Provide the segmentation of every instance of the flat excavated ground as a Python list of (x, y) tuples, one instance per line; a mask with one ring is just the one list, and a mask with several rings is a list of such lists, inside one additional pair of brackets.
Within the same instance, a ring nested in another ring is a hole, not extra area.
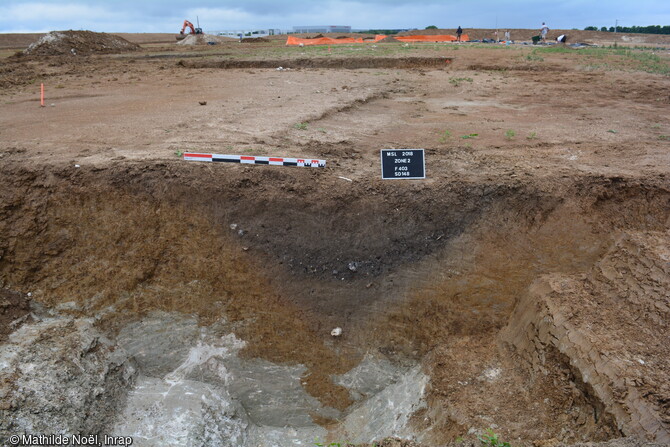
[[(412, 415), (411, 425), (425, 443), (439, 444), (491, 426), (507, 440), (550, 442), (604, 441), (627, 434), (659, 441), (667, 439), (669, 418), (668, 345), (670, 254), (670, 87), (668, 50), (575, 49), (467, 44), (373, 44), (289, 48), (277, 40), (261, 43), (231, 43), (198, 47), (156, 46), (133, 54), (5, 58), (0, 76), (0, 286), (31, 295), (46, 306), (77, 300), (93, 311), (114, 304), (120, 313), (102, 324), (110, 334), (127, 320), (155, 309), (196, 314), (205, 326), (225, 316), (237, 336), (246, 341), (244, 356), (308, 367), (301, 385), (320, 402), (346, 414), (354, 399), (329, 377), (349, 371), (367, 355), (381, 356), (398, 365), (419, 364), (430, 379), (425, 393), (427, 406)], [(426, 180), (381, 181), (379, 149), (422, 148), (426, 150)], [(325, 169), (184, 162), (179, 156), (186, 152), (327, 159)], [(338, 439), (355, 439), (336, 419), (314, 418)], [(39, 84), (45, 83), (45, 107), (39, 107)], [(332, 339), (330, 330), (343, 327), (343, 337)]]

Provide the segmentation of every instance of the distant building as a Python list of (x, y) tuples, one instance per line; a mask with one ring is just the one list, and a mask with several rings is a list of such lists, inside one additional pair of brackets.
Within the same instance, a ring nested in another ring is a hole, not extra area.
[(402, 32), (412, 31), (417, 30), (417, 28), (405, 29), (375, 29), (375, 30), (367, 28), (368, 29), (352, 29), (352, 31), (350, 32), (357, 33), (369, 33), (373, 32), (377, 34), (396, 34)]
[(328, 26), (293, 26), (294, 33), (351, 33), (351, 26), (341, 26), (332, 25)]
[(284, 34), (285, 32), (280, 29), (272, 29), (250, 30), (232, 30), (208, 31), (208, 33), (217, 35), (237, 38), (241, 34), (246, 37), (264, 37), (273, 35)]

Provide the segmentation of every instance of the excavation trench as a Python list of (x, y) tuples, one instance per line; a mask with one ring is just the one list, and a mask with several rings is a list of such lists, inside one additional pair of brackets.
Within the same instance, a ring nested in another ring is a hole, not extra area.
[(301, 58), (266, 60), (213, 60), (179, 61), (179, 65), (190, 68), (218, 68), (222, 69), (259, 68), (276, 68), (280, 67), (284, 69), (313, 68), (342, 69), (387, 68), (407, 69), (418, 68), (446, 68), (452, 62), (453, 58), (437, 57), (418, 57), (376, 58), (360, 57), (356, 58)]
[[(412, 437), (434, 445), (493, 425), (510, 440), (606, 440), (628, 433), (662, 441), (667, 434), (666, 355), (645, 355), (643, 343), (661, 350), (668, 310), (668, 270), (662, 235), (667, 235), (670, 194), (660, 178), (646, 183), (618, 178), (584, 178), (539, 184), (403, 183), (349, 183), (313, 170), (293, 168), (193, 165), (178, 163), (120, 164), (105, 169), (53, 167), (35, 171), (7, 165), (0, 181), (0, 277), (5, 294), (31, 292), (32, 316), (8, 299), (15, 316), (26, 314), (0, 352), (3, 363), (0, 438), (31, 425), (45, 433), (57, 423), (68, 433), (94, 426), (98, 432), (133, 435), (137, 445), (181, 445), (192, 439), (232, 446), (275, 445), (326, 439), (368, 442), (388, 436)], [(82, 398), (45, 402), (44, 393), (64, 393), (80, 387)], [(652, 372), (618, 366), (617, 359), (643, 361)], [(616, 273), (626, 269), (637, 272), (639, 291)], [(47, 362), (46, 377), (31, 377), (38, 362)], [(330, 336), (334, 327), (343, 328), (341, 337)], [(618, 346), (607, 338), (616, 332)]]

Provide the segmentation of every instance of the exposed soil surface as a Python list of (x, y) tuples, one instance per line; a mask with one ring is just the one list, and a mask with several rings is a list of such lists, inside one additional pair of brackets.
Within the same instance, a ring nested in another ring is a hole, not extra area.
[(270, 42), (270, 40), (266, 38), (259, 37), (257, 38), (244, 38), (243, 37), (242, 42), (247, 43), (263, 43)]
[(103, 33), (96, 33), (89, 31), (73, 31), (53, 31), (41, 37), (38, 41), (33, 43), (25, 50), (25, 54), (35, 56), (79, 55), (114, 53), (119, 53), (131, 51), (136, 51), (140, 49), (139, 45), (130, 42), (116, 35)]
[(7, 337), (7, 335), (17, 328), (19, 324), (23, 321), (30, 311), (30, 298), (18, 292), (13, 292), (6, 289), (0, 289), (0, 341), (4, 341)]
[[(608, 441), (613, 445), (640, 445), (643, 440), (666, 442), (670, 433), (668, 357), (670, 218), (670, 106), (667, 52), (538, 52), (525, 46), (363, 44), (315, 48), (286, 47), (275, 38), (263, 43), (224, 42), (212, 47), (154, 47), (130, 54), (7, 58), (0, 70), (0, 276), (1, 286), (27, 294), (49, 308), (72, 302), (75, 316), (105, 315), (95, 326), (113, 338), (120, 327), (157, 309), (195, 315), (204, 327), (218, 322), (246, 342), (242, 356), (307, 367), (300, 381), (306, 391), (325, 405), (346, 413), (356, 405), (347, 389), (333, 382), (331, 375), (347, 373), (371, 352), (397, 365), (418, 365), (431, 378), (425, 392), (426, 407), (413, 414), (411, 428), (425, 445), (443, 445), (462, 436), (471, 440), (489, 426), (516, 446)], [(425, 148), (426, 180), (380, 180), (379, 149)], [(187, 152), (327, 159), (325, 169), (186, 162), (178, 155)], [(26, 314), (25, 296), (3, 291), (2, 326)], [(315, 416), (315, 421), (339, 436), (335, 420)], [(46, 107), (39, 107), (39, 86), (45, 83)], [(344, 330), (340, 338), (329, 335), (335, 326)], [(388, 440), (388, 447), (415, 444)]]
[(272, 68), (285, 69), (308, 68), (329, 68), (333, 69), (342, 68), (350, 69), (373, 68), (390, 68), (407, 69), (430, 68), (446, 68), (451, 62), (452, 58), (436, 57), (401, 57), (381, 58), (354, 58), (340, 59), (318, 58), (303, 58), (276, 60), (267, 60), (263, 61), (255, 60), (246, 61), (242, 60), (229, 60), (213, 61), (193, 60), (181, 63), (183, 67), (198, 68), (220, 68), (224, 69), (245, 68)]

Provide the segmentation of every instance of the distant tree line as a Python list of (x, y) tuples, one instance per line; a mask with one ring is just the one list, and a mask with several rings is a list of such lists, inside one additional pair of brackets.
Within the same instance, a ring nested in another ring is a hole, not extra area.
[(609, 32), (637, 33), (654, 34), (670, 34), (670, 26), (651, 25), (649, 26), (616, 26), (618, 27), (610, 26), (609, 28), (604, 26), (600, 28), (593, 26), (589, 26), (584, 29), (587, 30)]

